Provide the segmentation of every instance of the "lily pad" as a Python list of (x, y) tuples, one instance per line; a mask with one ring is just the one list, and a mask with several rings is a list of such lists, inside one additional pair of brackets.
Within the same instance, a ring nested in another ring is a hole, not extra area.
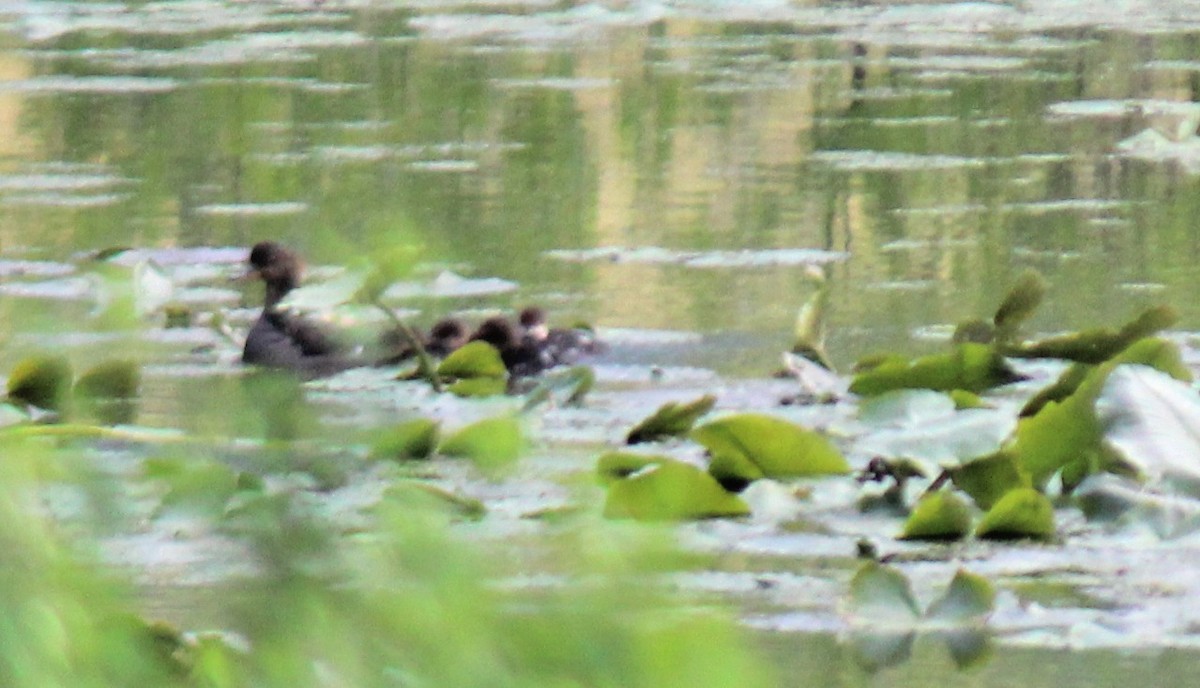
[(982, 622), (993, 612), (995, 600), (995, 589), (991, 582), (982, 576), (960, 569), (955, 575), (943, 596), (931, 604), (926, 615), (930, 620), (947, 623), (962, 624)]
[(523, 438), (519, 422), (508, 415), (478, 421), (466, 426), (444, 439), (438, 450), (444, 455), (469, 459), (486, 470), (495, 470), (505, 468), (517, 460), (523, 446)]
[(1045, 280), (1036, 271), (1028, 270), (1020, 276), (998, 308), (993, 318), (995, 329), (995, 341), (1004, 342), (1013, 339), (1019, 326), (1036, 310), (1043, 300), (1046, 289)]
[(1001, 498), (1012, 490), (1031, 486), (1029, 477), (1022, 471), (1015, 455), (1010, 450), (1001, 450), (992, 454), (972, 460), (949, 470), (951, 478), (956, 487), (970, 495), (979, 507), (985, 510), (989, 509)]
[(1048, 498), (1033, 488), (1019, 488), (1011, 491), (997, 501), (993, 507), (986, 513), (976, 529), (976, 535), (981, 538), (994, 539), (1012, 539), (1027, 538), (1048, 540), (1054, 537), (1055, 531), (1053, 507)]
[(705, 395), (687, 403), (669, 402), (659, 407), (656, 411), (633, 428), (628, 434), (626, 440), (626, 444), (635, 444), (655, 441), (666, 438), (683, 436), (689, 432), (698, 418), (711, 410), (717, 401), (714, 395)]
[(136, 362), (129, 360), (113, 360), (101, 363), (89, 369), (79, 378), (74, 387), (75, 394), (90, 398), (109, 399), (129, 399), (137, 396), (140, 385), (140, 372)]
[(1005, 348), (1004, 353), (1009, 356), (1025, 358), (1054, 358), (1096, 364), (1109, 360), (1138, 340), (1148, 337), (1174, 324), (1178, 318), (1177, 312), (1169, 306), (1158, 306), (1147, 310), (1117, 331), (1103, 328), (1089, 330), (1057, 336)]
[(854, 621), (887, 627), (908, 627), (916, 624), (920, 617), (921, 612), (908, 579), (897, 568), (871, 561), (862, 565), (852, 578), (846, 610)]
[(452, 353), (442, 361), (437, 370), (438, 375), (442, 376), (462, 379), (485, 378), (497, 379), (507, 377), (507, 371), (498, 351), (494, 346), (482, 341), (475, 341), (467, 344)]
[(850, 391), (867, 397), (896, 389), (930, 389), (940, 391), (960, 389), (976, 393), (1024, 379), (1010, 367), (1004, 358), (987, 345), (971, 343), (961, 343), (952, 352), (922, 357), (910, 362), (900, 357), (890, 357), (868, 370), (857, 375), (851, 384)]
[(424, 418), (416, 418), (401, 423), (386, 431), (376, 442), (371, 451), (371, 455), (376, 458), (388, 458), (400, 460), (429, 458), (436, 449), (439, 436), (439, 424), (435, 421)]
[(696, 428), (691, 434), (693, 439), (705, 446), (716, 462), (744, 466), (747, 462), (767, 477), (780, 478), (840, 474), (848, 473), (851, 469), (842, 454), (822, 435), (779, 418), (761, 414), (747, 413), (728, 416)]
[(384, 494), (385, 499), (396, 500), (406, 503), (417, 502), (419, 506), (433, 506), (441, 508), (453, 515), (470, 520), (478, 520), (486, 514), (486, 506), (479, 500), (450, 491), (425, 482), (413, 480), (403, 480), (389, 487)]
[(596, 470), (598, 478), (602, 484), (606, 485), (618, 480), (626, 478), (648, 466), (666, 461), (670, 461), (669, 457), (616, 451), (605, 453), (598, 458)]
[(744, 516), (750, 514), (750, 508), (741, 498), (728, 492), (709, 474), (692, 465), (669, 459), (651, 464), (625, 478), (612, 482), (609, 486), (603, 514), (608, 518), (628, 518), (647, 521), (682, 520)]
[(73, 377), (72, 367), (64, 356), (32, 356), (19, 361), (8, 378), (7, 393), (9, 398), (41, 408), (52, 410), (61, 410)]
[(492, 378), (483, 377), (479, 378), (459, 379), (445, 389), (456, 396), (467, 398), (476, 397), (488, 397), (503, 394), (507, 388), (507, 381), (502, 378)]
[(970, 531), (972, 519), (970, 507), (963, 499), (949, 491), (939, 491), (924, 496), (917, 503), (905, 524), (900, 539), (921, 540), (952, 540), (964, 538)]

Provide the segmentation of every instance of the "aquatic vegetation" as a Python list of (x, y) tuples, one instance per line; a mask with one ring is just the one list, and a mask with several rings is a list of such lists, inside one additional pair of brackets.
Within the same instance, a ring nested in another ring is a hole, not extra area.
[(603, 514), (609, 518), (630, 518), (646, 521), (681, 520), (749, 515), (751, 509), (741, 498), (729, 492), (710, 474), (697, 467), (665, 457), (653, 457), (635, 469), (616, 477), (612, 477), (617, 470), (624, 471), (632, 467), (629, 455), (608, 455), (601, 458), (601, 475), (610, 476)]
[(712, 395), (705, 395), (689, 402), (669, 402), (660, 407), (651, 415), (632, 428), (626, 436), (626, 443), (630, 445), (656, 441), (668, 438), (686, 436), (700, 417), (708, 413), (716, 404), (716, 397)]

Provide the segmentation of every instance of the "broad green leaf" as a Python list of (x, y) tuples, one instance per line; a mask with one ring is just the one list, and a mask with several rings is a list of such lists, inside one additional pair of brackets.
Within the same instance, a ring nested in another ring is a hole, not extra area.
[(440, 508), (455, 516), (471, 520), (478, 520), (486, 514), (486, 506), (479, 500), (452, 492), (431, 484), (415, 480), (403, 480), (387, 488), (384, 494), (385, 499), (402, 501), (407, 505), (423, 507), (432, 506)]
[(749, 506), (739, 497), (726, 491), (707, 473), (694, 466), (673, 460), (651, 464), (623, 479), (610, 482), (603, 515), (608, 518), (628, 518), (651, 521), (695, 519), (744, 516), (750, 513)]
[(855, 621), (883, 627), (912, 626), (920, 619), (921, 612), (908, 580), (898, 569), (872, 561), (862, 565), (852, 578), (846, 610)]
[(607, 485), (613, 482), (627, 477), (651, 465), (670, 461), (669, 457), (654, 455), (648, 455), (629, 452), (612, 451), (601, 455), (597, 461), (597, 476), (601, 484)]
[(658, 408), (653, 414), (642, 421), (629, 432), (626, 439), (626, 444), (635, 444), (655, 441), (666, 438), (682, 436), (689, 432), (698, 418), (712, 410), (717, 398), (712, 395), (705, 395), (687, 403), (669, 402)]
[(761, 468), (744, 454), (729, 452), (712, 456), (709, 464), (708, 471), (724, 488), (732, 492), (742, 492), (749, 484), (766, 476)]
[(829, 370), (834, 370), (824, 347), (825, 315), (828, 305), (828, 283), (822, 272), (818, 278), (818, 288), (798, 311), (794, 331), (792, 353), (803, 357)]
[(1096, 403), (1096, 413), (1103, 431), (1106, 447), (1124, 466), (1131, 467), (1143, 478), (1154, 484), (1166, 483), (1175, 490), (1194, 496), (1200, 495), (1200, 399), (1192, 387), (1148, 367), (1137, 365), (1123, 365), (1115, 368), (1108, 377)]
[(503, 378), (479, 377), (481, 378), (468, 378), (457, 380), (445, 389), (454, 395), (465, 398), (489, 397), (504, 394), (507, 389), (507, 381)]
[(129, 399), (137, 396), (140, 385), (140, 372), (136, 363), (129, 360), (111, 360), (99, 364), (91, 368), (82, 375), (76, 383), (74, 389), (76, 394), (86, 397), (110, 399)]
[(385, 431), (372, 447), (371, 454), (373, 458), (385, 458), (401, 460), (414, 459), (424, 459), (430, 457), (436, 449), (439, 437), (439, 423), (428, 418), (416, 418), (401, 423)]
[(519, 456), (523, 445), (523, 439), (519, 423), (515, 418), (503, 416), (478, 421), (466, 426), (444, 439), (439, 448), (443, 455), (470, 459), (485, 470), (501, 469), (515, 462)]
[(988, 510), (1004, 495), (1017, 488), (1030, 487), (1030, 480), (1022, 471), (1015, 455), (1011, 450), (1004, 449), (986, 456), (975, 459), (949, 470), (954, 486), (971, 496), (980, 509)]
[(793, 477), (849, 473), (850, 468), (843, 456), (827, 439), (817, 433), (776, 417), (760, 414), (746, 413), (728, 416), (696, 428), (692, 433), (693, 439), (706, 447), (715, 460), (723, 456), (728, 460), (746, 459), (759, 468), (766, 477)]
[(962, 343), (951, 352), (922, 357), (910, 362), (903, 359), (890, 358), (868, 371), (858, 374), (851, 383), (850, 391), (866, 397), (897, 389), (930, 389), (940, 391), (959, 389), (978, 393), (994, 387), (1025, 379), (1012, 369), (1004, 359), (989, 346), (972, 343)]
[(52, 355), (40, 356), (28, 357), (19, 361), (9, 376), (7, 384), (7, 393), (9, 398), (41, 408), (53, 410), (61, 410), (72, 381), (73, 374), (71, 365), (65, 357)]
[(981, 538), (996, 539), (1009, 539), (1028, 538), (1048, 540), (1054, 537), (1055, 533), (1053, 506), (1046, 496), (1031, 488), (1019, 488), (1010, 492), (998, 500), (995, 504), (983, 517), (976, 530), (976, 535)]
[(1008, 356), (1028, 358), (1055, 358), (1085, 363), (1097, 364), (1108, 360), (1138, 340), (1152, 335), (1174, 324), (1178, 318), (1176, 311), (1168, 306), (1158, 306), (1147, 310), (1117, 331), (1101, 328), (1072, 333), (1007, 347), (1004, 352)]
[(995, 587), (983, 576), (959, 569), (944, 594), (932, 603), (926, 614), (927, 618), (935, 621), (949, 623), (963, 623), (982, 622), (994, 609)]
[(1036, 415), (1048, 402), (1060, 402), (1074, 393), (1092, 370), (1094, 366), (1088, 364), (1074, 363), (1057, 378), (1054, 383), (1042, 389), (1027, 401), (1019, 413), (1021, 418)]
[(972, 518), (970, 507), (963, 499), (949, 491), (939, 491), (924, 496), (918, 501), (903, 527), (901, 539), (918, 540), (952, 540), (964, 538), (970, 531)]
[(1029, 317), (1041, 303), (1045, 295), (1046, 285), (1040, 274), (1033, 270), (1028, 270), (1021, 274), (998, 308), (993, 318), (996, 331), (995, 339), (1001, 343), (1012, 339), (1021, 323)]
[(498, 351), (491, 345), (482, 341), (474, 341), (467, 344), (452, 353), (442, 361), (437, 370), (437, 374), (441, 376), (464, 379), (481, 378), (503, 378), (507, 377), (507, 371)]

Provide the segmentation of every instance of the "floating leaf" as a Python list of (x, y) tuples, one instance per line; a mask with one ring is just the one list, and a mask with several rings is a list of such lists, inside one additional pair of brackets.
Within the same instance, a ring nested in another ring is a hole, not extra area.
[(921, 612), (908, 580), (898, 569), (872, 561), (862, 565), (851, 580), (847, 611), (855, 621), (888, 628), (913, 626), (919, 619)]
[(113, 399), (129, 399), (137, 396), (140, 385), (140, 372), (136, 363), (129, 360), (110, 360), (97, 365), (85, 372), (76, 383), (74, 389), (76, 394), (90, 398)]
[(990, 347), (982, 344), (966, 343), (957, 345), (953, 352), (922, 357), (910, 362), (898, 357), (889, 358), (871, 369), (856, 376), (850, 386), (850, 391), (859, 395), (870, 396), (897, 389), (929, 389), (943, 391), (958, 389), (974, 392), (981, 392), (994, 387), (1025, 379), (1012, 369), (1004, 359)]
[(445, 390), (457, 396), (467, 398), (496, 396), (504, 393), (507, 388), (507, 381), (502, 378), (491, 378), (481, 377), (481, 378), (459, 379)]
[(470, 459), (482, 468), (491, 470), (503, 468), (516, 461), (520, 454), (523, 442), (520, 426), (516, 419), (508, 416), (502, 416), (478, 421), (466, 426), (446, 438), (439, 447), (440, 452), (445, 455)]
[(817, 433), (776, 417), (760, 414), (747, 413), (728, 416), (696, 428), (692, 433), (693, 439), (705, 446), (716, 461), (721, 460), (736, 462), (746, 460), (753, 464), (767, 477), (793, 477), (849, 473), (850, 468), (843, 456), (827, 439)]
[(689, 464), (668, 459), (651, 464), (623, 479), (610, 483), (603, 515), (609, 518), (630, 518), (640, 520), (682, 520), (744, 516), (750, 513), (748, 505), (737, 496), (726, 491), (707, 473)]
[(656, 441), (664, 438), (682, 436), (689, 432), (698, 418), (712, 410), (717, 398), (712, 395), (705, 395), (687, 403), (669, 402), (658, 408), (653, 414), (642, 421), (629, 432), (626, 439), (626, 444), (635, 444)]
[(1040, 274), (1033, 270), (1027, 270), (1019, 276), (1017, 282), (1010, 290), (998, 308), (993, 318), (995, 329), (995, 340), (1001, 342), (1009, 341), (1014, 337), (1018, 328), (1040, 305), (1045, 295), (1046, 285)]
[(72, 381), (73, 373), (69, 361), (63, 356), (32, 356), (19, 361), (8, 378), (7, 393), (9, 398), (44, 409), (57, 410), (61, 409)]
[(473, 341), (459, 348), (442, 361), (437, 370), (437, 374), (441, 376), (463, 379), (482, 378), (503, 378), (507, 376), (507, 371), (498, 351), (494, 346), (482, 341)]
[(672, 460), (664, 456), (648, 455), (626, 452), (613, 451), (601, 455), (597, 461), (597, 474), (601, 483), (606, 485), (634, 474), (648, 466)]
[(923, 540), (949, 540), (960, 539), (970, 532), (972, 519), (969, 505), (962, 499), (951, 492), (939, 491), (924, 496), (917, 503), (905, 524), (900, 539)]
[(1139, 475), (1155, 483), (1163, 482), (1192, 496), (1200, 496), (1200, 401), (1192, 387), (1148, 367), (1136, 365), (1122, 365), (1115, 368), (1108, 377), (1095, 405), (1096, 412), (1106, 445), (1123, 464), (1133, 467)]
[(1095, 329), (1046, 338), (1041, 340), (1008, 347), (1003, 351), (1006, 355), (1025, 358), (1055, 358), (1093, 364), (1101, 363), (1110, 359), (1138, 340), (1152, 335), (1174, 324), (1178, 318), (1176, 311), (1168, 306), (1158, 306), (1147, 310), (1117, 331), (1104, 328)]
[(1030, 479), (1022, 471), (1015, 455), (1010, 450), (1001, 450), (987, 456), (975, 459), (949, 470), (951, 478), (955, 485), (970, 496), (981, 509), (988, 510), (1004, 495), (1017, 488), (1030, 487)]
[(1028, 538), (1048, 540), (1054, 537), (1055, 532), (1053, 506), (1045, 495), (1031, 488), (1020, 488), (1011, 491), (998, 500), (995, 504), (983, 517), (976, 530), (976, 535), (981, 538), (996, 539), (1009, 539)]
[(401, 423), (386, 431), (376, 442), (371, 451), (372, 457), (402, 460), (413, 459), (425, 459), (432, 455), (437, 446), (439, 435), (439, 424), (435, 421), (424, 418), (416, 418)]
[(981, 398), (978, 394), (960, 389), (950, 390), (948, 394), (953, 401), (957, 410), (961, 410), (981, 408), (986, 408), (990, 405)]
[(478, 520), (486, 514), (486, 506), (479, 500), (452, 492), (428, 483), (414, 480), (403, 480), (389, 487), (384, 494), (385, 499), (402, 501), (407, 504), (417, 502), (414, 506), (434, 506), (445, 510), (456, 516), (472, 520)]
[(993, 612), (996, 592), (993, 585), (983, 576), (959, 569), (942, 597), (933, 602), (927, 611), (927, 618), (940, 622), (961, 624), (984, 621)]

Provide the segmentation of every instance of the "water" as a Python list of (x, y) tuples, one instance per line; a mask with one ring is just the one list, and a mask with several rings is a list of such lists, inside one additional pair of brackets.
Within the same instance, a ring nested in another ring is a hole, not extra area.
[[(241, 399), (236, 346), (205, 327), (211, 311), (244, 326), (258, 296), (232, 292), (224, 280), (242, 258), (238, 250), (267, 237), (298, 247), (318, 274), (399, 242), (423, 246), (423, 264), (399, 299), (425, 323), (444, 313), (545, 303), (559, 323), (581, 319), (640, 343), (616, 347), (616, 364), (679, 366), (683, 390), (699, 393), (714, 384), (696, 368), (733, 380), (768, 376), (788, 344), (796, 310), (813, 290), (803, 266), (825, 265), (831, 287), (829, 351), (842, 368), (873, 350), (933, 351), (954, 322), (990, 314), (1008, 285), (1029, 266), (1046, 275), (1052, 290), (1030, 329), (1045, 332), (1119, 323), (1150, 303), (1173, 303), (1183, 332), (1199, 330), (1197, 237), (1200, 59), (1195, 2), (1142, 3), (1136, 12), (1055, 0), (1012, 6), (986, 3), (612, 2), (603, 3), (329, 2), (108, 4), (80, 2), (11, 4), (0, 16), (0, 258), (0, 311), (8, 324), (1, 350), (7, 360), (50, 345), (67, 349), (81, 366), (123, 347), (148, 365), (141, 423), (232, 436), (261, 432), (262, 418), (191, 412)], [(218, 249), (151, 255), (175, 282), (175, 298), (191, 305), (197, 326), (175, 336), (144, 334), (105, 316), (113, 299), (87, 253), (119, 247)], [(364, 409), (318, 392), (319, 425), (358, 432), (396, 409), (414, 413), (423, 399)], [(661, 399), (645, 400), (614, 420), (617, 397), (605, 418), (550, 418), (546, 432), (609, 439)], [(776, 399), (734, 390), (735, 398), (770, 408)], [(489, 288), (436, 290), (463, 276)], [(1008, 685), (998, 667), (980, 678), (980, 685)], [(1173, 656), (1129, 661), (1152, 668), (1175, 661)], [(1011, 648), (993, 667), (1023, 663)], [(614, 368), (609, 384), (629, 382)]]

